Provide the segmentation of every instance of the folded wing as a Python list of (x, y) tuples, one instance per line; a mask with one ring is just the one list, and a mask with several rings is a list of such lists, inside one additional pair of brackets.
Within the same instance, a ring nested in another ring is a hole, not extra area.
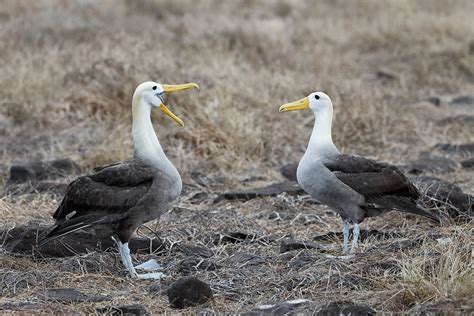
[(437, 220), (437, 218), (423, 209), (417, 206), (416, 200), (420, 197), (419, 191), (398, 168), (387, 163), (380, 162), (360, 156), (346, 155), (339, 155), (324, 165), (335, 174), (338, 179), (360, 194), (364, 196), (366, 200), (366, 207), (370, 212), (384, 211), (394, 209), (399, 211), (413, 213), (429, 217)]
[(127, 216), (127, 212), (138, 204), (140, 200), (148, 193), (153, 181), (153, 169), (140, 161), (133, 160), (97, 168), (94, 174), (80, 177), (71, 182), (63, 199), (60, 205), (53, 216), (57, 222), (49, 231), (44, 234), (45, 242), (50, 239), (96, 224), (109, 223), (123, 219)]

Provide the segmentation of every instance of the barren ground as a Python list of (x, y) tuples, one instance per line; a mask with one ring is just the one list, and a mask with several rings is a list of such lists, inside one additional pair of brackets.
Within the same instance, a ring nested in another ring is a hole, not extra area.
[[(432, 147), (439, 143), (457, 144), (474, 142), (474, 102), (456, 102), (457, 98), (474, 94), (474, 2), (468, 0), (449, 3), (443, 0), (421, 1), (145, 1), (44, 1), (6, 0), (0, 5), (0, 194), (1, 225), (3, 230), (33, 222), (47, 226), (62, 196), (49, 192), (19, 193), (8, 188), (8, 171), (13, 162), (73, 158), (85, 174), (95, 166), (129, 158), (132, 154), (130, 102), (135, 85), (146, 80), (168, 83), (199, 82), (202, 91), (172, 95), (167, 102), (186, 124), (183, 129), (157, 111), (153, 116), (154, 126), (167, 155), (181, 173), (186, 189), (180, 202), (169, 214), (139, 230), (140, 235), (158, 236), (169, 245), (185, 244), (207, 248), (206, 256), (168, 249), (159, 253), (135, 256), (137, 262), (153, 257), (164, 265), (168, 276), (160, 282), (127, 279), (115, 252), (94, 253), (68, 258), (46, 259), (0, 253), (0, 303), (41, 302), (45, 311), (94, 313), (96, 307), (140, 303), (152, 314), (172, 310), (161, 290), (183, 275), (195, 275), (209, 283), (214, 292), (214, 301), (188, 311), (246, 312), (261, 304), (303, 297), (317, 302), (348, 301), (369, 305), (379, 312), (411, 312), (430, 305), (446, 311), (474, 308), (474, 292), (472, 222), (444, 220), (439, 226), (426, 219), (392, 212), (364, 222), (362, 229), (395, 233), (362, 241), (357, 258), (349, 260), (330, 259), (326, 256), (341, 254), (339, 237), (322, 243), (323, 247), (280, 253), (280, 244), (286, 237), (309, 241), (320, 235), (341, 230), (338, 216), (323, 206), (313, 204), (308, 197), (287, 194), (244, 201), (214, 201), (220, 192), (259, 187), (283, 180), (278, 168), (302, 157), (314, 121), (310, 112), (278, 114), (278, 106), (318, 90), (328, 92), (335, 106), (333, 139), (342, 151), (364, 155), (404, 166), (424, 152), (441, 156)], [(112, 302), (66, 303), (43, 302), (36, 295), (47, 288), (75, 288), (89, 294), (112, 295)], [(474, 169), (456, 167), (454, 171), (434, 175), (455, 184), (467, 193), (474, 194)], [(254, 237), (232, 243), (221, 236), (234, 232), (250, 234)], [(90, 271), (90, 262), (102, 264), (100, 270)], [(58, 180), (67, 182), (77, 176), (73, 174)]]

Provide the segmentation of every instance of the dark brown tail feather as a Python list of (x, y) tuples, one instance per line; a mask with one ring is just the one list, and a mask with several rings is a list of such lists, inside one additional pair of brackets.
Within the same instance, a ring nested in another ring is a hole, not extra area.
[(440, 223), (440, 218), (436, 215), (429, 212), (423, 208), (419, 206), (412, 200), (408, 198), (402, 197), (392, 196), (388, 196), (385, 200), (390, 203), (392, 209), (402, 212), (414, 214), (424, 216)]
[(86, 216), (80, 216), (76, 218), (71, 219), (61, 223), (57, 223), (48, 229), (39, 237), (38, 246), (41, 246), (52, 240), (76, 231), (85, 228), (98, 224), (104, 221), (104, 216), (97, 217), (99, 216), (84, 215)]

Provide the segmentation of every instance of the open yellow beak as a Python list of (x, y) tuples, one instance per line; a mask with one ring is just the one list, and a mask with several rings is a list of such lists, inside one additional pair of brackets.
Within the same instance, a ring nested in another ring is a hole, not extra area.
[(164, 84), (160, 85), (163, 87), (165, 93), (170, 93), (178, 91), (186, 90), (190, 89), (195, 88), (199, 90), (200, 89), (198, 85), (195, 83), (185, 83), (187, 84), (174, 85), (170, 85)]
[(286, 112), (290, 111), (299, 110), (309, 109), (309, 101), (308, 97), (306, 97), (297, 101), (285, 104), (281, 106), (280, 106), (279, 110), (280, 114), (282, 112)]
[(182, 120), (169, 110), (168, 106), (167, 108), (163, 103), (160, 105), (160, 109), (167, 115), (172, 119), (178, 124), (181, 126), (184, 126), (184, 122)]
[[(199, 86), (195, 83), (185, 83), (187, 84), (174, 85), (170, 85), (164, 84), (160, 85), (163, 87), (165, 93), (170, 93), (178, 91), (189, 90), (187, 89), (197, 88), (199, 91)], [(184, 123), (180, 118), (170, 111), (168, 107), (162, 103), (160, 106), (161, 110), (178, 124), (181, 126), (184, 126)]]

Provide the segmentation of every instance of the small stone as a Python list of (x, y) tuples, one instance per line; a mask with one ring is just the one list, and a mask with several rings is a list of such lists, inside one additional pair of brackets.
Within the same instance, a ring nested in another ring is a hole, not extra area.
[(366, 305), (361, 305), (350, 302), (333, 302), (321, 307), (318, 311), (317, 315), (376, 315), (376, 311), (370, 307)]
[(213, 238), (213, 242), (215, 245), (231, 243), (235, 244), (236, 243), (240, 243), (246, 241), (251, 241), (257, 238), (258, 238), (258, 236), (254, 234), (236, 231), (234, 232), (226, 232), (214, 234), (212, 238)]
[(467, 169), (474, 168), (474, 157), (472, 158), (461, 161), (461, 165), (462, 167)]
[(435, 96), (430, 96), (432, 97), (428, 97), (426, 100), (436, 106), (439, 106), (441, 104), (441, 100), (440, 98)]
[(453, 144), (445, 143), (437, 143), (433, 148), (438, 150), (444, 153), (453, 154), (458, 154), (462, 156), (469, 156), (473, 154), (474, 154), (474, 143)]
[(296, 174), (298, 164), (296, 163), (292, 163), (284, 165), (280, 168), (280, 170), (281, 174), (286, 178), (291, 181), (297, 181)]
[(210, 286), (206, 283), (193, 276), (188, 277), (183, 277), (179, 279), (170, 286), (167, 291), (167, 294), (171, 307), (180, 309), (192, 306), (203, 304), (210, 300), (213, 295)]
[(442, 173), (446, 173), (454, 171), (460, 165), (455, 161), (446, 157), (436, 157), (422, 156), (416, 160), (412, 161), (410, 165), (406, 167), (408, 173), (415, 174), (420, 174), (424, 172)]
[(450, 103), (452, 104), (461, 105), (473, 105), (474, 103), (474, 95), (466, 95), (464, 96), (458, 96), (453, 98)]
[(68, 158), (64, 159), (59, 159), (48, 161), (36, 161), (24, 163), (16, 163), (10, 167), (10, 173), (9, 182), (19, 183), (31, 181), (37, 181), (47, 179), (53, 179), (62, 177), (79, 172), (81, 168), (72, 160)]
[(291, 238), (289, 238), (281, 241), (280, 248), (280, 253), (284, 253), (289, 251), (301, 249), (317, 249), (322, 248), (322, 246), (318, 244), (314, 243), (310, 241), (303, 241), (295, 240)]
[(276, 183), (260, 188), (251, 189), (239, 191), (235, 191), (227, 192), (220, 194), (218, 198), (214, 201), (215, 203), (224, 199), (231, 200), (237, 199), (244, 200), (250, 200), (259, 197), (276, 196), (282, 193), (291, 193), (298, 194), (303, 192), (302, 190), (296, 182), (283, 182), (279, 183)]
[(32, 169), (27, 167), (23, 165), (12, 165), (10, 169), (9, 183), (10, 182), (16, 182), (18, 183), (30, 181), (34, 179), (35, 177), (35, 173)]
[(379, 69), (376, 73), (376, 75), (378, 79), (390, 81), (399, 79), (399, 75), (392, 71), (387, 69)]

